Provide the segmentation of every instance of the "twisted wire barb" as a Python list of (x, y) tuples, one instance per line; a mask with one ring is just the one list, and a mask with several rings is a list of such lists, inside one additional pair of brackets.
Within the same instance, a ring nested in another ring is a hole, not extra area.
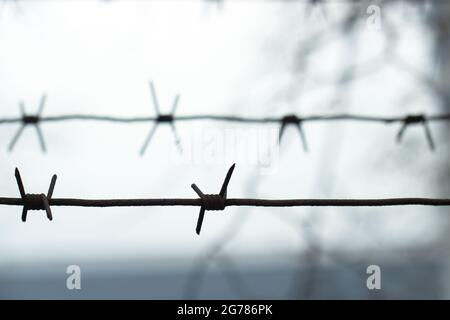
[[(22, 124), (18, 129), (12, 139), (9, 145), (9, 151), (13, 150), (16, 143), (20, 137), (24, 130), (26, 126), (31, 125), (35, 127), (42, 151), (46, 153), (46, 146), (43, 134), (39, 125), (42, 120), (41, 119), (47, 96), (43, 94), (39, 105), (37, 113), (31, 115), (26, 113), (25, 106), (24, 102), (20, 102), (19, 106), (21, 114), (21, 118), (19, 120)], [(11, 122), (18, 122), (17, 121), (8, 121)], [(2, 123), (1, 119), (0, 123)]]
[(327, 206), (343, 207), (394, 206), (416, 205), (435, 206), (450, 206), (450, 199), (436, 198), (396, 198), (374, 199), (260, 199), (238, 198), (227, 198), (227, 188), (235, 166), (234, 163), (229, 169), (219, 194), (206, 195), (193, 183), (192, 187), (199, 196), (199, 198), (173, 198), (151, 199), (87, 199), (65, 198), (52, 198), (53, 192), (56, 181), (56, 174), (52, 178), (47, 196), (44, 194), (26, 194), (19, 170), (16, 168), (15, 174), (21, 198), (5, 197), (0, 197), (0, 205), (23, 206), (22, 220), (26, 221), (27, 214), (28, 210), (45, 210), (49, 221), (53, 219), (50, 206), (102, 207), (119, 207), (150, 206), (193, 206), (200, 207), (199, 215), (196, 228), (196, 233), (200, 234), (201, 229), (204, 217), (205, 211), (216, 210), (222, 211), (229, 206), (279, 207)]
[(23, 202), (22, 221), (26, 222), (28, 210), (45, 210), (47, 214), (47, 217), (50, 221), (53, 220), (52, 214), (49, 202), (51, 200), (57, 177), (56, 175), (53, 175), (49, 188), (47, 195), (43, 194), (30, 194), (26, 193), (20, 173), (16, 167), (15, 175), (21, 198)]
[(140, 155), (143, 156), (146, 150), (148, 145), (152, 138), (157, 128), (158, 124), (162, 123), (166, 123), (170, 125), (173, 134), (175, 139), (175, 143), (178, 148), (180, 152), (182, 152), (181, 141), (176, 129), (174, 122), (174, 114), (178, 105), (180, 95), (176, 95), (174, 99), (171, 111), (169, 114), (163, 114), (160, 112), (158, 100), (153, 82), (149, 82), (153, 103), (157, 116), (153, 121), (155, 121), (140, 151)]

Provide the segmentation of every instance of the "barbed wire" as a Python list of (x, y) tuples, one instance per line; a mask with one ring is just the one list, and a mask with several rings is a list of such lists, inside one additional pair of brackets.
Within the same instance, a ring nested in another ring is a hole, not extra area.
[[(290, 219), (286, 219), (288, 215), (281, 215), (270, 209), (272, 214), (282, 221), (306, 242), (306, 249), (299, 250), (298, 263), (293, 277), (290, 281), (286, 294), (281, 296), (288, 299), (309, 298), (324, 298), (318, 294), (319, 284), (326, 282), (326, 288), (330, 288), (330, 282), (318, 274), (319, 268), (323, 267), (323, 260), (332, 261), (334, 264), (344, 266), (347, 272), (360, 274), (360, 270), (364, 255), (359, 253), (358, 258), (359, 262), (353, 265), (348, 265), (348, 260), (339, 253), (327, 248), (328, 239), (316, 231), (310, 230), (313, 224), (316, 230), (326, 230), (325, 221), (317, 221), (317, 212), (313, 212), (305, 219), (307, 224), (298, 224)], [(213, 264), (222, 272), (226, 265), (233, 274), (234, 280), (229, 276), (223, 276), (235, 296), (248, 299), (254, 298), (255, 294), (248, 290), (253, 288), (241, 288), (246, 283), (241, 279), (246, 275), (243, 271), (230, 268), (230, 263), (224, 264), (219, 255), (225, 255), (229, 261), (234, 257), (238, 262), (239, 259), (232, 250), (228, 254), (223, 252), (223, 247), (233, 239), (238, 237), (237, 233), (242, 229), (241, 225), (236, 226), (239, 221), (232, 223), (219, 234), (214, 242), (193, 262), (193, 271), (187, 277), (187, 284), (183, 291), (185, 297), (192, 299), (199, 298), (203, 280)], [(449, 96), (446, 89), (440, 87), (437, 79), (403, 60), (401, 56), (392, 49), (398, 41), (395, 27), (389, 24), (390, 28), (386, 38), (391, 45), (386, 48), (383, 58), (379, 62), (391, 66), (400, 72), (405, 72), (412, 76), (418, 83), (423, 85), (444, 102), (443, 106), (448, 107)], [(299, 61), (302, 67), (301, 72), (306, 73), (307, 56), (315, 54), (316, 49), (324, 45), (324, 35), (336, 31), (340, 34), (344, 34), (348, 38), (350, 34), (349, 29), (354, 28), (352, 13), (347, 18), (327, 30), (313, 35), (299, 45)], [(343, 85), (355, 81), (356, 75), (355, 69), (356, 63), (344, 69), (341, 76), (334, 83), (340, 86), (335, 98), (340, 101), (342, 95), (348, 94), (348, 88), (342, 89)], [(317, 165), (319, 177), (326, 176), (327, 186), (330, 186), (330, 178), (337, 172), (336, 168), (327, 173), (322, 168), (330, 166), (329, 159), (325, 157), (321, 157), (322, 162)], [(354, 52), (358, 47), (358, 38), (350, 39), (350, 51), (343, 59), (356, 56)], [(366, 226), (365, 236), (372, 238), (378, 227)], [(398, 251), (404, 254), (405, 265), (416, 262), (417, 259), (407, 256), (402, 249)], [(336, 154), (330, 151), (331, 146), (336, 151), (341, 149), (332, 141), (327, 147), (327, 154)], [(347, 281), (341, 292), (342, 293), (349, 289)], [(400, 129), (396, 139), (401, 139), (402, 134)], [(373, 216), (363, 215), (362, 219), (377, 217)], [(384, 15), (384, 23), (389, 22), (388, 16)], [(342, 286), (338, 281), (332, 284), (338, 287)], [(450, 4), (438, 1), (431, 4)], [(369, 63), (368, 66), (373, 70), (375, 64)], [(384, 4), (389, 1), (379, 1), (378, 4)], [(274, 255), (272, 250), (270, 259), (274, 260)], [(218, 282), (214, 282), (208, 286), (215, 286)], [(442, 33), (446, 34), (445, 29), (441, 29)], [(346, 108), (347, 103), (340, 104)], [(240, 286), (234, 285), (240, 281)], [(268, 298), (274, 298), (272, 293)], [(259, 184), (260, 180), (252, 183)], [(444, 56), (448, 56), (447, 49)], [(304, 88), (298, 92), (305, 92)], [(327, 135), (328, 139), (333, 135)]]
[[(132, 118), (76, 114), (57, 116), (43, 116), (42, 111), (38, 113), (37, 122), (35, 116), (23, 112), (22, 115), (28, 116), (28, 121), (25, 125), (22, 117), (18, 118), (8, 119), (2, 123), (22, 124), (19, 130), (23, 130), (28, 126), (35, 126), (42, 151), (46, 150), (44, 137), (39, 126), (42, 122), (75, 121), (79, 120), (84, 121), (101, 121), (123, 123), (141, 123), (154, 122), (154, 126), (151, 129), (146, 139), (147, 143), (142, 146), (140, 154), (144, 154), (148, 145), (152, 139), (158, 125), (164, 123), (169, 124), (174, 133), (177, 146), (181, 146), (176, 130), (175, 121), (191, 121), (201, 120), (224, 121), (248, 123), (248, 124), (255, 123), (272, 123), (280, 125), (279, 139), (281, 139), (283, 132), (287, 126), (293, 126), (297, 127), (305, 149), (307, 148), (303, 123), (310, 121), (361, 121), (385, 123), (386, 124), (397, 123), (401, 125), (397, 134), (397, 141), (400, 142), (405, 131), (411, 124), (417, 124), (423, 127), (430, 149), (434, 149), (435, 144), (431, 137), (429, 125), (428, 121), (432, 122), (437, 121), (448, 121), (448, 115), (436, 115), (444, 118), (432, 120), (433, 116), (423, 115), (425, 121), (421, 120), (422, 115), (407, 115), (393, 118), (362, 116), (345, 114), (317, 116), (286, 115), (281, 117), (259, 118), (230, 116), (199, 115), (189, 116), (174, 116), (174, 110), (169, 114), (162, 115), (158, 112), (156, 117), (138, 117)], [(29, 210), (46, 210), (47, 218), (53, 219), (50, 209), (53, 206), (63, 206), (67, 203), (73, 200), (72, 204), (67, 204), (75, 206), (79, 204), (75, 203), (80, 200), (87, 206), (99, 206), (105, 207), (112, 206), (116, 206), (114, 201), (119, 201), (121, 206), (127, 206), (126, 201), (145, 201), (139, 206), (168, 205), (184, 206), (185, 204), (157, 204), (161, 200), (167, 200), (167, 202), (172, 202), (172, 200), (185, 200), (192, 201), (192, 204), (187, 204), (189, 206), (203, 207), (203, 201), (202, 197), (195, 199), (116, 199), (93, 200), (73, 199), (60, 199), (52, 198), (54, 188), (56, 181), (56, 176), (54, 176), (50, 183), (49, 192), (45, 195), (38, 195), (26, 194), (22, 183), (21, 198), (0, 198), (0, 205), (3, 199), (8, 199), (6, 205), (12, 205), (23, 206), (24, 211), (26, 207), (25, 218), (23, 214), (21, 219), (26, 220), (26, 215)], [(208, 254), (219, 250), (216, 244), (222, 245), (231, 238), (230, 232), (237, 232), (236, 224), (231, 224), (229, 230), (224, 230), (223, 234), (219, 234), (219, 238), (217, 242), (213, 243), (205, 256), (205, 261), (216, 263), (226, 276), (225, 280), (230, 283), (230, 287), (234, 292), (238, 293), (242, 291), (241, 297), (246, 298), (250, 295), (247, 289), (242, 287), (243, 283), (242, 278), (238, 272), (240, 270), (233, 270), (230, 258), (223, 254), (217, 257), (214, 262), (214, 256)], [(309, 54), (316, 47), (321, 44), (320, 38), (316, 35), (311, 36), (310, 46), (302, 45), (302, 56)], [(342, 27), (338, 29), (330, 28), (341, 33), (347, 32), (351, 23), (346, 23), (338, 22)], [(347, 76), (343, 75), (339, 80), (350, 82), (355, 79), (355, 71)], [(310, 243), (311, 251), (314, 252), (318, 250), (317, 243), (318, 239), (311, 238)], [(314, 287), (317, 280), (309, 274), (306, 277), (310, 283), (306, 287)], [(200, 289), (195, 287), (187, 286), (187, 293), (195, 295)], [(327, 4), (325, 1), (303, 0), (290, 0), (285, 2), (312, 2)], [(199, 274), (203, 276), (207, 272), (208, 266), (203, 267), (197, 266)], [(411, 70), (412, 73), (416, 74), (417, 78), (427, 84), (429, 79), (420, 77), (416, 70)], [(311, 235), (306, 233), (304, 227), (300, 227), (298, 232), (306, 237), (311, 237)], [(253, 200), (251, 199), (229, 199), (225, 198), (224, 206), (231, 206), (229, 200)], [(393, 63), (400, 63), (397, 56), (391, 55), (385, 58), (391, 58)], [(216, 2), (222, 4), (231, 0), (210, 0), (210, 2)], [(321, 254), (329, 257), (333, 257), (333, 252), (325, 252)], [(335, 1), (328, 1), (328, 4), (334, 2), (352, 2), (349, 0), (339, 0)], [(296, 120), (292, 122), (283, 122), (283, 118), (289, 118)], [(10, 150), (12, 149), (22, 133), (17, 132), (17, 138)], [(239, 215), (238, 223), (243, 223), (243, 216)], [(433, 3), (439, 3), (448, 4), (446, 1), (433, 1)], [(312, 261), (312, 265), (319, 266), (319, 261)], [(231, 269), (232, 274), (225, 274), (226, 269)], [(442, 96), (446, 95), (445, 91), (436, 93)], [(408, 66), (402, 64), (400, 66), (410, 70)], [(192, 282), (196, 284), (197, 278), (193, 277)], [(425, 0), (411, 1), (425, 3)], [(428, 87), (435, 89), (431, 82)], [(314, 199), (307, 199), (307, 201), (317, 201)], [(354, 21), (354, 18), (343, 21)], [(207, 198), (205, 201), (216, 201)], [(272, 212), (278, 216), (285, 217), (274, 212)], [(388, 1), (378, 1), (383, 4)], [(294, 198), (286, 201), (296, 201)], [(337, 199), (326, 199), (329, 201), (333, 201)], [(306, 259), (315, 260), (307, 256)], [(204, 211), (213, 210), (204, 208)], [(294, 286), (299, 284), (293, 281)], [(398, 199), (386, 199), (396, 201)], [(268, 0), (270, 3), (275, 1)], [(405, 200), (410, 198), (401, 198)], [(410, 117), (409, 121), (405, 120)], [(265, 201), (273, 201), (271, 200), (262, 200)], [(385, 199), (377, 199), (381, 201)], [(410, 203), (413, 205), (418, 203)], [(317, 220), (313, 223), (317, 224)], [(18, 181), (19, 189), (20, 185)]]
[(154, 135), (159, 124), (168, 124), (171, 128), (175, 139), (175, 143), (181, 153), (181, 139), (176, 129), (175, 122), (190, 121), (210, 121), (233, 122), (244, 124), (265, 124), (276, 123), (280, 125), (278, 139), (280, 143), (287, 126), (293, 126), (298, 129), (304, 150), (308, 152), (308, 144), (302, 124), (310, 122), (352, 121), (363, 122), (374, 122), (387, 124), (402, 123), (396, 138), (398, 144), (402, 140), (404, 133), (409, 126), (415, 124), (422, 125), (430, 150), (435, 150), (435, 144), (428, 122), (445, 121), (450, 123), (450, 114), (437, 114), (433, 115), (417, 114), (408, 114), (404, 116), (389, 117), (349, 114), (316, 115), (302, 116), (291, 114), (275, 117), (250, 117), (230, 115), (221, 115), (203, 114), (174, 116), (181, 96), (175, 95), (170, 113), (161, 113), (156, 91), (153, 82), (150, 82), (150, 89), (156, 116), (146, 117), (120, 117), (100, 115), (74, 114), (47, 116), (42, 115), (47, 98), (46, 94), (42, 95), (38, 108), (38, 112), (34, 114), (27, 113), (23, 102), (19, 102), (21, 116), (13, 118), (0, 118), (0, 125), (17, 123), (21, 124), (9, 143), (8, 150), (12, 151), (26, 127), (31, 125), (35, 128), (42, 151), (46, 152), (46, 143), (41, 129), (40, 124), (46, 122), (83, 121), (97, 121), (128, 124), (149, 122), (153, 124), (140, 150), (140, 155), (144, 155), (147, 148)]
[(131, 207), (154, 206), (195, 206), (200, 208), (196, 229), (196, 233), (200, 234), (206, 210), (207, 211), (223, 211), (226, 207), (233, 206), (276, 207), (297, 207), (312, 206), (355, 207), (420, 205), (429, 206), (450, 206), (450, 199), (434, 198), (395, 198), (373, 199), (260, 199), (238, 198), (227, 198), (227, 188), (236, 164), (233, 164), (228, 171), (219, 193), (217, 194), (205, 194), (194, 184), (191, 185), (192, 189), (196, 192), (199, 198), (182, 198), (126, 199), (88, 199), (66, 198), (54, 198), (52, 197), (57, 178), (56, 174), (52, 177), (47, 196), (43, 193), (37, 194), (26, 193), (25, 188), (19, 171), (16, 167), (15, 174), (16, 180), (20, 194), (20, 198), (4, 197), (0, 197), (0, 205), (23, 206), (22, 215), (22, 221), (26, 222), (28, 210), (44, 210), (49, 220), (53, 220), (51, 206), (101, 207)]

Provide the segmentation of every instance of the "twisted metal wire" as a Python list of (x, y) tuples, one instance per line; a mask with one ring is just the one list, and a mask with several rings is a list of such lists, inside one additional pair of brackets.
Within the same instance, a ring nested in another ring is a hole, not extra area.
[(210, 210), (223, 211), (226, 207), (233, 206), (276, 207), (281, 207), (328, 206), (339, 207), (398, 206), (413, 205), (436, 206), (450, 206), (450, 199), (434, 198), (396, 198), (374, 199), (260, 199), (238, 198), (227, 198), (227, 187), (234, 169), (235, 165), (233, 164), (228, 171), (219, 194), (206, 195), (194, 184), (191, 186), (200, 198), (123, 199), (89, 199), (67, 198), (52, 198), (53, 192), (56, 181), (56, 175), (53, 176), (47, 196), (43, 194), (26, 194), (19, 170), (16, 168), (15, 175), (21, 197), (19, 198), (7, 197), (0, 197), (0, 205), (8, 205), (23, 206), (22, 220), (26, 221), (27, 210), (46, 210), (49, 221), (53, 219), (50, 206), (102, 207), (126, 207), (153, 206), (195, 206), (200, 208), (196, 229), (196, 233), (200, 234), (205, 212)]
[(300, 116), (295, 114), (273, 117), (250, 117), (230, 115), (221, 115), (203, 114), (174, 116), (181, 95), (175, 96), (170, 113), (161, 113), (154, 85), (150, 81), (150, 88), (156, 115), (151, 117), (119, 117), (103, 115), (75, 114), (48, 116), (42, 115), (47, 95), (42, 96), (37, 114), (27, 114), (23, 102), (19, 103), (21, 117), (11, 118), (0, 118), (0, 125), (20, 123), (21, 124), (9, 144), (8, 150), (12, 151), (24, 130), (28, 126), (33, 126), (37, 133), (42, 152), (46, 152), (46, 144), (40, 125), (44, 122), (89, 121), (96, 121), (131, 124), (136, 123), (149, 123), (153, 124), (140, 150), (140, 156), (144, 154), (156, 131), (159, 124), (167, 124), (171, 127), (177, 149), (182, 153), (181, 139), (176, 129), (175, 122), (190, 121), (211, 121), (232, 122), (244, 124), (279, 124), (279, 141), (280, 143), (287, 126), (295, 126), (298, 130), (304, 151), (308, 152), (308, 146), (303, 124), (309, 122), (322, 122), (345, 121), (382, 123), (386, 124), (401, 123), (396, 139), (399, 144), (406, 130), (410, 125), (422, 125), (430, 150), (435, 150), (435, 145), (429, 124), (431, 122), (450, 122), (450, 114), (436, 114), (432, 115), (418, 114), (410, 114), (392, 117), (351, 114), (346, 113), (326, 115), (316, 115)]

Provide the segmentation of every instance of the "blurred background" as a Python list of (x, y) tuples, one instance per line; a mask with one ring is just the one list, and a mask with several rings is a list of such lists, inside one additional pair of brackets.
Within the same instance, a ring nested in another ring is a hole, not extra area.
[[(123, 117), (153, 117), (155, 113), (148, 83), (153, 80), (162, 112), (169, 112), (175, 95), (181, 94), (176, 115), (210, 114), (267, 117), (326, 115), (345, 113), (392, 117), (421, 113), (433, 115), (449, 113), (450, 4), (445, 1), (396, 1), (170, 0), (51, 1), (0, 0), (0, 118), (20, 118), (19, 102), (23, 101), (27, 113), (37, 113), (42, 94), (48, 94), (43, 115), (90, 114)], [(450, 298), (450, 262), (449, 209), (417, 206), (384, 208), (270, 208), (230, 207), (222, 212), (207, 212), (201, 235), (195, 235), (198, 207), (97, 208), (53, 207), (54, 221), (48, 221), (42, 211), (30, 212), (27, 223), (20, 222), (21, 207), (0, 206), (0, 299), (173, 299), (180, 298), (265, 299), (357, 298), (361, 299)], [(176, 122), (182, 154), (177, 146), (169, 126), (160, 124), (143, 157), (138, 154), (152, 123), (124, 124), (88, 121), (42, 122), (41, 127), (48, 151), (42, 153), (35, 129), (27, 126), (11, 153), (7, 148), (20, 123), (0, 123), (0, 196), (19, 197), (13, 169), (19, 166), (27, 193), (46, 192), (52, 174), (58, 174), (54, 198), (131, 198), (198, 197), (189, 186), (194, 182), (206, 193), (217, 193), (230, 164), (237, 162), (228, 190), (228, 198), (323, 198), (450, 197), (450, 127), (446, 121), (429, 123), (437, 150), (431, 152), (421, 125), (409, 126), (400, 144), (394, 140), (402, 123), (387, 124), (343, 121), (329, 122), (308, 122), (303, 125), (310, 152), (305, 153), (296, 127), (288, 128), (278, 145), (279, 124), (249, 124), (205, 121)], [(81, 290), (66, 289), (67, 267), (74, 264), (81, 268)], [(381, 290), (367, 290), (367, 266), (378, 265), (381, 269)]]

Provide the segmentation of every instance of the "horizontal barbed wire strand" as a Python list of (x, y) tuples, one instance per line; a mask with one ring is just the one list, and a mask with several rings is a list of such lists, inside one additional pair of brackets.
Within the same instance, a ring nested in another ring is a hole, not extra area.
[[(55, 174), (52, 178), (46, 202), (51, 206), (105, 207), (142, 206), (195, 206), (202, 207), (206, 210), (224, 210), (225, 207), (232, 206), (278, 207), (315, 206), (394, 206), (415, 205), (438, 206), (450, 206), (450, 199), (440, 198), (423, 198), (419, 197), (397, 198), (369, 199), (266, 199), (244, 198), (227, 198), (227, 188), (236, 164), (233, 164), (229, 169), (221, 188), (219, 194), (203, 194), (201, 190), (194, 184), (190, 185), (199, 196), (199, 198), (163, 198), (131, 199), (89, 199), (67, 198), (52, 198), (53, 192), (56, 182), (57, 177)], [(0, 205), (6, 205), (29, 206), (36, 210), (45, 209), (41, 204), (41, 199), (35, 197), (36, 194), (26, 194), (19, 170), (16, 167), (15, 176), (21, 197), (0, 197)], [(39, 194), (36, 196), (44, 196), (44, 194)]]
[(49, 220), (53, 220), (51, 206), (101, 207), (131, 207), (154, 206), (193, 206), (200, 207), (197, 221), (196, 232), (199, 236), (202, 226), (206, 211), (222, 211), (229, 206), (277, 207), (333, 206), (336, 207), (355, 207), (420, 205), (429, 206), (450, 206), (450, 199), (436, 198), (395, 198), (373, 199), (264, 199), (242, 198), (227, 198), (227, 189), (236, 164), (234, 164), (229, 168), (219, 193), (217, 194), (204, 194), (196, 184), (190, 185), (197, 194), (199, 198), (176, 198), (120, 199), (87, 199), (65, 198), (53, 198), (53, 192), (56, 184), (57, 176), (53, 174), (47, 194), (42, 193), (38, 194), (31, 194), (27, 192), (18, 169), (15, 170), (15, 177), (20, 194), (20, 198), (6, 197), (0, 197), (0, 205), (11, 205), (22, 206), (22, 221), (26, 223), (28, 210), (41, 210), (45, 211)]
[(47, 97), (46, 93), (42, 95), (37, 113), (32, 114), (25, 111), (25, 103), (19, 102), (21, 116), (13, 118), (0, 118), (0, 125), (17, 123), (21, 124), (10, 142), (8, 149), (12, 151), (26, 127), (33, 126), (36, 131), (42, 151), (46, 153), (46, 145), (44, 136), (40, 125), (44, 122), (87, 121), (100, 121), (129, 124), (136, 123), (153, 123), (139, 154), (143, 156), (156, 131), (159, 124), (169, 124), (172, 130), (176, 145), (182, 153), (181, 139), (174, 123), (182, 121), (215, 121), (234, 122), (248, 124), (255, 124), (276, 123), (280, 124), (279, 137), (279, 142), (281, 142), (283, 134), (287, 126), (295, 125), (299, 132), (305, 153), (308, 151), (308, 144), (302, 124), (308, 122), (346, 121), (377, 122), (388, 124), (395, 123), (403, 123), (397, 135), (397, 143), (401, 142), (404, 133), (408, 126), (416, 124), (422, 124), (430, 150), (435, 151), (435, 144), (428, 122), (445, 121), (450, 122), (450, 113), (433, 115), (417, 114), (408, 114), (404, 116), (389, 117), (352, 114), (345, 113), (325, 115), (315, 115), (299, 116), (295, 114), (288, 114), (276, 117), (251, 117), (231, 115), (222, 115), (204, 114), (177, 116), (175, 114), (180, 98), (179, 94), (175, 95), (170, 112), (161, 113), (159, 103), (154, 84), (150, 80), (149, 84), (156, 116), (146, 117), (124, 117), (103, 115), (73, 114), (46, 116), (42, 115)]
[[(436, 206), (450, 206), (450, 199), (440, 198), (426, 198), (415, 197), (411, 198), (393, 198), (371, 199), (263, 199), (235, 198), (225, 199), (225, 207), (234, 206), (275, 207), (293, 207), (312, 206), (357, 207), (380, 206), (398, 206), (413, 205)], [(200, 207), (204, 204), (200, 198), (182, 198), (126, 199), (89, 199), (67, 198), (53, 198), (48, 201), (51, 206), (99, 207), (128, 207), (151, 206), (195, 206)], [(22, 198), (8, 197), (0, 197), (0, 205), (18, 206), (22, 206), (26, 203)]]
[[(39, 117), (39, 122), (81, 121), (99, 121), (124, 123), (153, 122), (159, 122), (158, 117), (120, 117), (96, 115), (70, 114), (71, 115), (49, 116)], [(352, 121), (388, 123), (404, 122), (406, 118), (414, 114), (408, 114), (404, 116), (388, 117), (351, 114), (336, 114), (334, 115), (320, 115), (298, 116), (298, 120), (303, 122), (314, 121)], [(221, 115), (200, 114), (197, 115), (173, 116), (172, 121), (185, 121), (206, 120), (230, 122), (257, 123), (279, 123), (284, 120), (284, 116), (278, 117), (261, 117), (263, 118), (241, 116)], [(426, 121), (450, 121), (450, 114), (438, 114), (434, 115), (424, 115)], [(14, 118), (6, 118), (0, 119), (0, 124), (19, 123), (23, 122), (23, 117), (16, 117)]]

